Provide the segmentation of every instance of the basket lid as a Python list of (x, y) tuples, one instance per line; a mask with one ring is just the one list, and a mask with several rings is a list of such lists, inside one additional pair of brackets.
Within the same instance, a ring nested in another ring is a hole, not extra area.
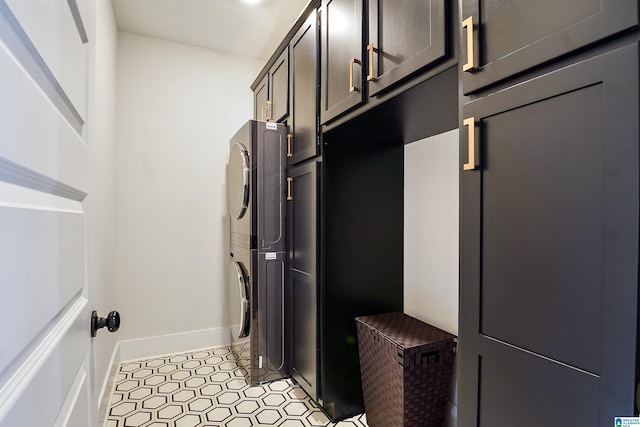
[(403, 348), (407, 348), (446, 341), (453, 340), (456, 336), (404, 313), (398, 312), (377, 315), (357, 317), (356, 321), (361, 322), (374, 329), (386, 338), (395, 343)]

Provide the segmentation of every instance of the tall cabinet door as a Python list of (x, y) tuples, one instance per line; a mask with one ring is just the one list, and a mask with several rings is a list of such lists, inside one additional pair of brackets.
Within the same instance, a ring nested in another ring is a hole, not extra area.
[(322, 124), (364, 102), (363, 78), (364, 74), (363, 53), (363, 0), (324, 0), (322, 4), (321, 32), (322, 36), (321, 51), (321, 120)]
[(290, 130), (292, 137), (289, 156), (290, 164), (294, 164), (312, 157), (318, 154), (319, 146), (317, 131), (317, 123), (318, 83), (317, 72), (318, 37), (317, 13), (315, 9), (290, 43), (290, 104), (292, 112), (290, 123)]
[(458, 418), (461, 426), (511, 427), (515, 424), (527, 426), (576, 425), (587, 427), (612, 425), (614, 417), (634, 415), (638, 290), (638, 216), (639, 196), (638, 133), (638, 46), (634, 44), (562, 69), (464, 105), (461, 150), (464, 166), (461, 176), (461, 230), (459, 392)]
[(317, 287), (318, 281), (318, 207), (319, 163), (314, 161), (292, 169), (289, 174), (288, 211), (289, 225), (290, 311), (289, 343), (294, 343), (290, 349), (290, 368), (292, 376), (314, 400), (318, 397), (318, 337), (317, 333), (318, 295)]
[(565, 54), (619, 32), (638, 25), (638, 1), (621, 2), (616, 0), (566, 0), (561, 2), (553, 0), (509, 0), (505, 1), (479, 0), (462, 0), (463, 35), (462, 40), (463, 48), (460, 59), (463, 65), (463, 91), (467, 94), (512, 75)]
[(446, 25), (447, 1), (383, 0), (369, 0), (369, 24), (368, 65), (367, 78), (370, 96), (373, 96), (417, 71), (442, 58), (447, 54)]

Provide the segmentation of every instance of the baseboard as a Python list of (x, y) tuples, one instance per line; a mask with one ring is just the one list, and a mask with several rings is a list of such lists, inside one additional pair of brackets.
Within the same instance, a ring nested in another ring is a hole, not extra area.
[(222, 327), (203, 330), (137, 339), (124, 341), (119, 342), (120, 346), (120, 353), (121, 361), (135, 360), (170, 354), (230, 344), (230, 332), (228, 327)]
[(103, 425), (106, 418), (117, 372), (121, 363), (125, 361), (147, 358), (219, 346), (230, 344), (230, 331), (228, 327), (222, 327), (189, 332), (122, 341), (117, 342), (110, 361), (109, 370), (106, 375), (100, 392), (98, 414), (99, 425)]
[(98, 425), (103, 426), (105, 422), (110, 404), (110, 400), (115, 383), (115, 378), (118, 371), (118, 368), (122, 360), (120, 356), (120, 342), (117, 342), (111, 357), (108, 371), (105, 376), (98, 399)]

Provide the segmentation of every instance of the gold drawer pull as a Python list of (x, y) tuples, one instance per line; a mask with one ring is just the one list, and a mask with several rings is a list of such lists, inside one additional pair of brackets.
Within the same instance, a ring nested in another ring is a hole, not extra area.
[(475, 152), (475, 117), (471, 117), (463, 120), (463, 126), (468, 126), (468, 162), (463, 165), (463, 170), (474, 170), (477, 166)]
[(356, 64), (361, 65), (361, 61), (355, 58), (350, 60), (349, 73), (349, 82), (350, 88), (349, 92), (360, 92), (360, 88), (355, 86), (354, 87), (353, 78), (353, 65)]
[(467, 28), (467, 62), (462, 66), (463, 71), (470, 71), (476, 68), (475, 62), (474, 45), (474, 33), (473, 16), (470, 16), (462, 22), (462, 28)]
[(374, 72), (373, 61), (374, 51), (377, 51), (372, 43), (370, 43), (367, 47), (367, 49), (369, 53), (369, 73), (367, 76), (367, 81), (371, 81), (373, 82), (377, 81), (376, 77), (374, 77)]
[(291, 133), (287, 134), (287, 157), (293, 157), (292, 151), (291, 148), (291, 144), (293, 136)]
[(291, 194), (291, 184), (293, 180), (293, 178), (289, 177), (287, 177), (287, 201), (289, 201), (293, 200), (293, 198)]

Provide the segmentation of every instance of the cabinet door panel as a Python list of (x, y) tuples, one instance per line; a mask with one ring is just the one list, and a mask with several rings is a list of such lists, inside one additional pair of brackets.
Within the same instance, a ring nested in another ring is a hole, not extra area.
[(374, 79), (369, 81), (369, 95), (373, 96), (385, 89), (425, 67), (446, 56), (446, 26), (447, 2), (443, 0), (437, 1), (391, 0), (369, 0), (369, 43), (373, 44), (374, 52), (369, 54), (369, 61), (373, 59), (372, 69)]
[(318, 162), (314, 162), (292, 169), (290, 175), (292, 179), (288, 213), (289, 223), (289, 246), (290, 295), (291, 307), (289, 332), (291, 375), (314, 400), (318, 398), (318, 328), (317, 315), (318, 311), (317, 268), (318, 248), (317, 244), (318, 216)]
[[(609, 424), (615, 415), (633, 415), (634, 408), (638, 264), (638, 45), (632, 45), (546, 75), (464, 105), (464, 118), (474, 117), (480, 160), (477, 169), (461, 172), (460, 358), (459, 424), (499, 427), (511, 425), (515, 416), (526, 414), (527, 425), (577, 424), (594, 427)], [(461, 151), (464, 160), (469, 154), (468, 134), (474, 127), (463, 127)], [(597, 408), (576, 418), (574, 408)], [(541, 402), (544, 411), (530, 411), (531, 402)], [(521, 373), (519, 367), (538, 365), (542, 368)], [(500, 372), (521, 374), (505, 374), (506, 384), (495, 379)], [(545, 390), (554, 390), (544, 400)], [(557, 405), (553, 397), (563, 396)], [(574, 390), (569, 396), (561, 390)]]
[[(549, 0), (534, 1), (520, 0), (497, 1), (492, 0), (463, 0), (462, 19), (473, 18), (473, 31), (475, 68), (463, 73), (463, 88), (465, 95), (508, 77), (624, 30), (638, 25), (638, 2), (621, 2), (613, 0), (568, 0), (560, 2)], [(466, 28), (462, 33), (463, 49), (460, 60), (465, 64), (469, 59), (466, 41)]]
[(269, 111), (270, 113), (269, 120), (279, 122), (285, 119), (289, 114), (289, 95), (288, 91), (289, 83), (289, 51), (287, 47), (280, 57), (272, 67), (269, 74)]
[(321, 120), (322, 124), (364, 102), (363, 78), (364, 68), (362, 59), (363, 41), (363, 0), (324, 0), (322, 14), (322, 41), (321, 45), (322, 55), (321, 65), (322, 69), (321, 88)]
[(268, 90), (268, 76), (265, 76), (264, 78), (258, 86), (254, 91), (254, 119), (264, 121), (267, 119), (267, 112)]
[(291, 119), (290, 130), (293, 135), (292, 146), (292, 157), (290, 157), (290, 164), (294, 164), (314, 156), (318, 154), (317, 121), (318, 88), (317, 83), (317, 63), (318, 47), (317, 14), (315, 9), (311, 15), (293, 39), (290, 45), (290, 57), (291, 81), (290, 90), (292, 115)]

